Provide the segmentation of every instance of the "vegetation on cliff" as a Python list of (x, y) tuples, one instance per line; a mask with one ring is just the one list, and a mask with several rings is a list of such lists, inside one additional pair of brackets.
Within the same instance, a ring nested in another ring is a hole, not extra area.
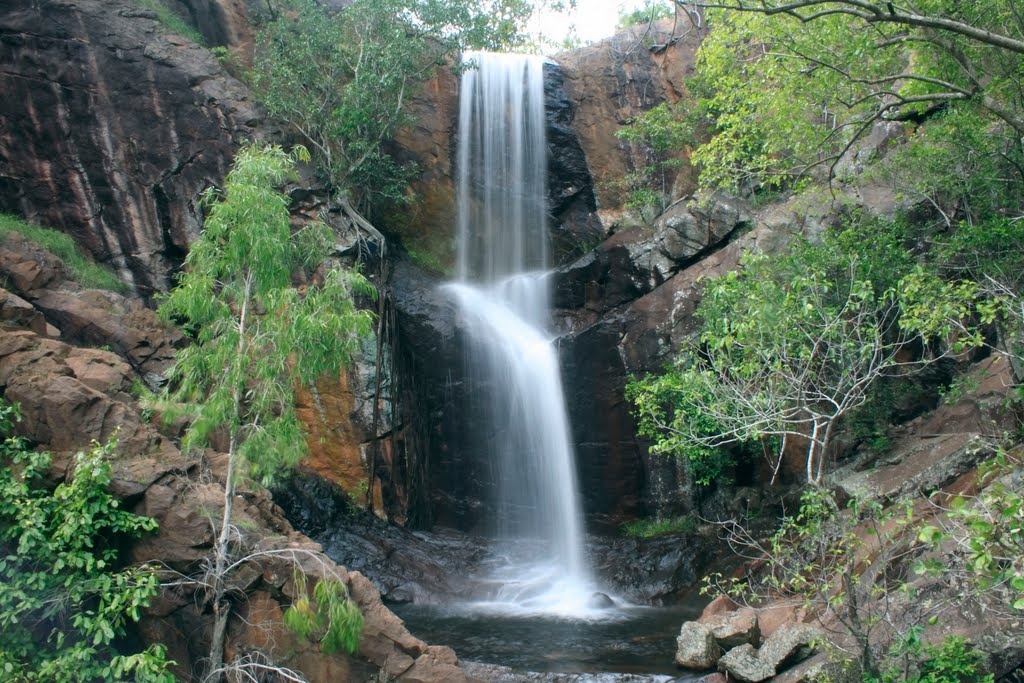
[[(744, 580), (723, 586), (735, 597), (754, 602), (795, 597), (835, 635), (869, 680), (985, 681), (980, 656), (960, 639), (926, 647), (925, 630), (950, 609), (977, 609), (989, 615), (990, 626), (1009, 628), (1024, 607), (1018, 532), (1021, 488), (1018, 472), (1021, 430), (993, 434), (995, 457), (974, 481), (981, 492), (906, 505), (833, 491), (828, 476), (837, 432), (852, 434), (846, 445), (860, 441), (858, 422), (892, 422), (887, 395), (894, 387), (914, 385), (913, 372), (939, 357), (963, 358), (967, 351), (996, 355), (1012, 367), (1012, 400), (1020, 410), (1024, 322), (1020, 255), (1024, 242), (1024, 18), (1015, 2), (990, 0), (962, 5), (845, 0), (675, 1), (696, 20), (700, 10), (711, 29), (700, 51), (690, 106), (651, 112), (635, 119), (622, 136), (648, 143), (683, 130), (704, 187), (767, 197), (778, 191), (799, 193), (816, 182), (841, 185), (890, 187), (902, 207), (893, 214), (869, 219), (835, 201), (843, 222), (769, 257), (748, 253), (740, 271), (707, 279), (696, 314), (703, 326), (664, 373), (636, 380), (629, 388), (643, 432), (655, 440), (655, 450), (682, 458), (700, 482), (709, 484), (708, 472), (727, 472), (732, 444), (766, 447), (776, 474), (784, 458), (800, 458), (810, 487), (776, 535), (763, 542), (740, 524), (725, 524), (730, 541), (741, 554), (764, 561), (750, 566)], [(926, 392), (945, 390), (948, 377), (926, 381)], [(889, 148), (865, 140), (893, 135)]]
[(386, 147), (394, 133), (411, 122), (405, 106), (420, 87), (463, 49), (498, 49), (522, 42), (522, 25), (532, 11), (532, 3), (521, 0), (495, 0), (486, 4), (464, 0), (357, 0), (340, 11), (330, 11), (312, 0), (291, 0), (282, 4), (280, 15), (262, 28), (249, 81), (270, 115), (286, 123), (312, 151), (317, 169), (339, 200), (367, 214), (373, 206), (404, 201), (412, 168), (394, 158)]
[(70, 276), (84, 287), (102, 289), (118, 292), (127, 291), (127, 285), (105, 266), (97, 263), (85, 253), (70, 235), (53, 229), (36, 226), (12, 215), (0, 214), (0, 241), (6, 240), (9, 235), (20, 235), (37, 246), (57, 256), (64, 265)]
[[(207, 218), (202, 235), (193, 243), (177, 286), (161, 303), (160, 313), (183, 324), (193, 337), (193, 344), (179, 352), (168, 376), (168, 389), (156, 404), (170, 414), (186, 415), (189, 425), (181, 446), (187, 450), (203, 449), (218, 430), (227, 434), (228, 447), (223, 508), (208, 572), (201, 580), (207, 586), (215, 617), (210, 649), (208, 680), (219, 680), (224, 667), (224, 640), (232, 599), (228, 577), (247, 561), (231, 516), (239, 478), (252, 477), (268, 483), (284, 468), (295, 464), (307, 450), (306, 436), (295, 410), (295, 387), (337, 374), (350, 362), (361, 338), (371, 330), (372, 314), (355, 308), (354, 295), (372, 296), (376, 290), (359, 274), (327, 262), (334, 235), (324, 223), (312, 223), (292, 234), (287, 197), (276, 188), (292, 175), (295, 162), (306, 156), (302, 148), (288, 155), (278, 146), (246, 146), (240, 150), (221, 190), (206, 194)], [(326, 647), (355, 649), (362, 620), (343, 585), (316, 587), (314, 603), (299, 604), (286, 621), (308, 635), (317, 632)], [(301, 290), (292, 286), (295, 273), (302, 273), (307, 283)]]
[[(858, 182), (890, 184), (906, 205), (919, 207), (913, 217), (874, 220), (821, 235), (819, 244), (802, 243), (770, 263), (750, 255), (745, 270), (708, 281), (697, 315), (705, 326), (666, 375), (633, 385), (644, 431), (658, 439), (657, 448), (707, 462), (709, 446), (799, 435), (809, 438), (807, 479), (819, 482), (833, 428), (875, 400), (878, 383), (934, 356), (987, 344), (1019, 367), (1021, 282), (1017, 254), (1024, 241), (1024, 148), (1020, 143), (1024, 74), (1024, 24), (1013, 3), (991, 0), (956, 10), (931, 2), (912, 10), (895, 3), (802, 0), (790, 3), (676, 2), (685, 11), (704, 10), (712, 28), (698, 55), (699, 73), (693, 87), (696, 116), (665, 108), (638, 117), (620, 135), (658, 149), (687, 139), (705, 187), (735, 189), (801, 188), (816, 177), (832, 182), (835, 171), (872, 127), (902, 121), (912, 133), (883, 158), (867, 165)], [(810, 172), (821, 164), (831, 169), (825, 177)]]
[(154, 530), (156, 522), (120, 509), (118, 502), (108, 490), (111, 479), (110, 456), (117, 442), (111, 441), (75, 455), (73, 477), (51, 489), (43, 485), (51, 465), (50, 454), (31, 450), (25, 440), (12, 434), (13, 423), (20, 418), (16, 407), (0, 403), (0, 560), (0, 679), (14, 683), (82, 682), (135, 680), (141, 683), (169, 683), (175, 679), (167, 670), (164, 647), (156, 645), (135, 653), (125, 641), (129, 624), (138, 620), (157, 593), (159, 584), (155, 570), (146, 566), (123, 567), (118, 561), (118, 543)]

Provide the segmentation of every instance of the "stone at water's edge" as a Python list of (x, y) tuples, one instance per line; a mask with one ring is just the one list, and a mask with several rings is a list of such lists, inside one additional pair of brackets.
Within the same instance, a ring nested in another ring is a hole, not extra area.
[(685, 622), (682, 626), (677, 641), (677, 649), (674, 660), (676, 665), (687, 668), (700, 670), (713, 668), (719, 660), (721, 650), (709, 628), (697, 622)]
[(820, 642), (825, 638), (822, 629), (806, 624), (784, 624), (774, 631), (766, 640), (760, 648), (759, 657), (775, 671), (781, 670), (790, 664), (807, 658), (814, 651), (814, 643)]
[(760, 643), (760, 633), (757, 614), (753, 609), (743, 609), (706, 618), (702, 617), (699, 621), (710, 629), (721, 647), (726, 650), (745, 644), (749, 644), (757, 647)]

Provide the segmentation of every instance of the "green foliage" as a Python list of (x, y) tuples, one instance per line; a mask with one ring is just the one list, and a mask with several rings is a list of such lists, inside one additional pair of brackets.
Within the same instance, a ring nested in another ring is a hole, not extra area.
[(688, 515), (679, 517), (648, 519), (641, 519), (626, 523), (621, 527), (624, 535), (634, 538), (646, 539), (668, 534), (691, 533), (697, 529), (697, 521), (695, 517)]
[[(678, 158), (672, 158), (672, 154), (682, 152), (690, 143), (693, 137), (692, 123), (681, 110), (681, 105), (664, 102), (637, 116), (615, 133), (617, 138), (636, 144), (642, 145), (650, 161), (646, 166), (626, 175), (621, 182), (622, 187), (627, 193), (626, 205), (641, 210), (654, 209), (655, 215), (664, 209), (672, 189), (669, 184), (675, 172), (686, 163)], [(643, 216), (649, 220), (655, 216)]]
[(922, 201), (941, 218), (940, 225), (946, 228), (955, 228), (960, 221), (970, 226), (1015, 213), (1024, 201), (1024, 150), (1019, 141), (1019, 137), (1006, 128), (993, 125), (991, 118), (975, 110), (956, 107), (939, 113), (917, 128), (909, 143), (899, 146), (868, 171), (867, 178), (888, 182), (901, 198), (917, 202)]
[(159, 22), (171, 32), (186, 38), (198, 45), (205, 46), (205, 41), (197, 29), (190, 24), (175, 11), (169, 7), (161, 0), (135, 0), (139, 5), (154, 12)]
[[(335, 267), (320, 268), (333, 242), (328, 226), (313, 223), (292, 236), (286, 196), (273, 188), (288, 178), (296, 158), (275, 146), (261, 147), (250, 146), (240, 149), (222, 192), (210, 192), (205, 199), (208, 217), (202, 235), (193, 244), (176, 288), (162, 301), (159, 311), (164, 317), (181, 321), (194, 335), (194, 344), (178, 353), (164, 404), (185, 413), (192, 421), (182, 445), (185, 449), (204, 446), (215, 429), (227, 429), (252, 475), (269, 482), (280, 469), (295, 463), (305, 453), (306, 439), (294, 407), (295, 383), (307, 384), (327, 375), (336, 375), (358, 349), (360, 338), (371, 331), (371, 313), (357, 310), (352, 295), (374, 296), (375, 290), (360, 274)], [(292, 286), (292, 274), (299, 269), (315, 274), (314, 283), (302, 293)]]
[(948, 636), (938, 645), (925, 645), (920, 639), (920, 629), (913, 629), (890, 649), (889, 654), (891, 662), (879, 677), (865, 677), (865, 683), (994, 683), (993, 674), (984, 674), (985, 655), (973, 648), (966, 639), (956, 636)]
[[(694, 152), (693, 161), (701, 165), (701, 180), (705, 185), (733, 189), (760, 185), (782, 185), (818, 164), (831, 164), (877, 121), (924, 119), (942, 109), (955, 120), (973, 119), (967, 136), (990, 131), (1016, 129), (1015, 140), (1024, 132), (1024, 100), (1021, 96), (1024, 73), (1018, 47), (1024, 46), (1015, 0), (980, 0), (961, 6), (934, 0), (914, 3), (913, 14), (930, 22), (896, 20), (903, 7), (874, 2), (816, 1), (780, 10), (786, 3), (768, 0), (763, 3), (709, 3), (747, 10), (709, 9), (704, 13), (711, 30), (701, 48), (698, 65), (701, 82), (696, 85), (713, 137)], [(940, 168), (937, 162), (925, 164), (940, 175), (960, 174), (957, 166)], [(710, 4), (695, 0), (677, 0), (683, 6)], [(941, 141), (931, 149), (957, 147)], [(918, 170), (912, 165), (903, 166), (909, 173)], [(982, 139), (981, 151), (991, 147)], [(922, 174), (921, 183), (932, 183)]]
[(355, 603), (350, 600), (346, 587), (339, 579), (320, 579), (315, 585), (311, 600), (304, 574), (297, 570), (294, 576), (298, 597), (283, 615), (284, 624), (294, 633), (305, 640), (320, 641), (322, 653), (329, 654), (342, 650), (348, 654), (354, 654), (358, 649), (363, 622), (363, 617)]
[(265, 27), (258, 40), (254, 68), (249, 79), (256, 94), (271, 115), (290, 124), (312, 149), (318, 170), (337, 192), (350, 196), (364, 209), (376, 204), (405, 201), (405, 190), (414, 168), (397, 162), (384, 148), (384, 143), (411, 120), (404, 106), (419, 86), (460, 49), (475, 47), (494, 49), (521, 41), (520, 27), (533, 9), (526, 0), (495, 0), (483, 3), (466, 0), (357, 0), (340, 11), (331, 12), (312, 0), (292, 0), (289, 9)]
[(36, 226), (10, 215), (0, 213), (0, 241), (12, 234), (18, 234), (42, 249), (50, 252), (63, 262), (71, 277), (85, 287), (101, 289), (118, 292), (123, 292), (128, 289), (126, 284), (115, 276), (110, 270), (94, 261), (86, 255), (70, 236), (57, 230)]
[(0, 447), (0, 643), (0, 670), (5, 680), (20, 683), (127, 681), (169, 683), (175, 679), (167, 670), (164, 647), (154, 646), (140, 653), (119, 653), (118, 642), (159, 590), (156, 574), (147, 566), (118, 568), (116, 540), (136, 536), (156, 529), (155, 521), (119, 509), (118, 502), (107, 490), (111, 480), (109, 457), (117, 444), (114, 440), (76, 455), (73, 480), (60, 483), (51, 491), (41, 487), (50, 463), (50, 455), (29, 450), (24, 440), (11, 434), (12, 423), (19, 418), (16, 406), (0, 404), (0, 431), (5, 439)]
[[(934, 523), (921, 527), (918, 537), (920, 541), (940, 551), (944, 543), (952, 541), (962, 550), (962, 569), (980, 597), (996, 597), (997, 601), (1010, 606), (1010, 612), (1020, 614), (1024, 609), (1024, 489), (1018, 476), (1024, 461), (1019, 454), (1013, 454), (1000, 450), (994, 459), (979, 468), (979, 476), (986, 486), (977, 496), (956, 496), (946, 504), (945, 514)], [(917, 570), (921, 573), (944, 575), (956, 570), (929, 557), (918, 563)]]
[[(293, 235), (290, 225), (287, 196), (275, 188), (292, 175), (295, 161), (309, 159), (304, 148), (287, 155), (279, 146), (246, 146), (240, 149), (221, 191), (206, 194), (207, 219), (201, 236), (193, 243), (177, 286), (160, 305), (160, 315), (181, 321), (193, 335), (194, 344), (178, 353), (161, 404), (168, 415), (185, 414), (190, 423), (181, 444), (185, 450), (206, 446), (214, 431), (223, 430), (229, 438), (223, 512), (208, 579), (216, 616), (209, 656), (211, 680), (220, 681), (224, 654), (224, 633), (231, 610), (227, 578), (238, 562), (232, 560), (232, 516), (236, 475), (240, 470), (269, 484), (282, 470), (296, 463), (307, 450), (307, 438), (295, 409), (295, 386), (309, 385), (326, 376), (337, 376), (359, 348), (361, 338), (371, 331), (372, 313), (356, 309), (354, 295), (375, 296), (375, 289), (359, 274), (325, 262), (334, 241), (328, 226), (314, 222)], [(302, 272), (310, 284), (301, 292), (292, 285), (292, 276)], [(347, 635), (329, 630), (329, 642), (346, 643)]]
[[(632, 378), (626, 388), (626, 398), (634, 404), (634, 413), (638, 419), (638, 434), (654, 440), (650, 451), (679, 458), (687, 463), (690, 481), (699, 486), (708, 486), (721, 479), (726, 479), (735, 461), (734, 449), (713, 446), (708, 440), (727, 431), (728, 427), (700, 409), (700, 404), (714, 398), (709, 392), (699, 398), (691, 395), (698, 387), (690, 381), (690, 376), (682, 367), (686, 361), (680, 359), (674, 367), (659, 375), (649, 375), (641, 379)], [(686, 429), (663, 427), (676, 424), (686, 425)], [(690, 434), (699, 435), (703, 438), (691, 438)]]
[(1024, 244), (1024, 224), (1018, 220), (992, 218), (976, 224), (961, 224), (952, 236), (937, 243), (932, 261), (919, 266), (906, 276), (900, 285), (905, 304), (901, 322), (903, 326), (948, 345), (956, 352), (989, 344), (989, 331), (995, 329), (998, 338), (993, 349), (1010, 361), (1018, 381), (1024, 376), (1024, 307), (1020, 290), (1024, 286), (1022, 248)]
[(792, 436), (810, 436), (806, 461), (808, 481), (819, 481), (836, 421), (862, 407), (869, 399), (873, 385), (882, 377), (897, 374), (904, 363), (899, 357), (908, 340), (896, 324), (899, 306), (893, 287), (913, 263), (913, 255), (903, 246), (898, 228), (855, 219), (848, 229), (826, 234), (820, 244), (799, 243), (787, 254), (770, 260), (759, 253), (745, 256), (742, 269), (707, 281), (696, 315), (703, 321), (701, 336), (684, 346), (673, 367), (660, 377), (649, 377), (631, 385), (630, 392), (644, 433), (657, 439), (655, 450), (686, 455), (692, 461), (710, 463), (714, 472), (717, 449), (737, 443), (755, 446), (768, 436), (783, 441)]
[(630, 11), (624, 11), (620, 13), (617, 23), (617, 28), (622, 29), (651, 23), (660, 19), (673, 17), (674, 13), (673, 4), (664, 0), (646, 0), (643, 6)]
[(666, 153), (679, 150), (690, 142), (693, 134), (692, 125), (679, 109), (679, 105), (674, 105), (668, 102), (663, 102), (653, 108), (635, 117), (615, 134), (619, 139), (646, 144), (656, 153)]

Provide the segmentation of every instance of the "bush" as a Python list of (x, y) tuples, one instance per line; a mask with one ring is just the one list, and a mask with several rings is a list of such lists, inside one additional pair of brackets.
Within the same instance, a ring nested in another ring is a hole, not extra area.
[(159, 589), (156, 574), (147, 566), (117, 568), (117, 538), (137, 536), (156, 529), (156, 521), (121, 510), (107, 490), (112, 477), (108, 458), (117, 443), (113, 440), (76, 455), (73, 480), (60, 483), (51, 491), (39, 487), (50, 466), (50, 455), (29, 450), (26, 441), (10, 434), (18, 415), (16, 406), (0, 404), (0, 431), (5, 439), (0, 447), (0, 567), (0, 667), (4, 680), (22, 683), (120, 681), (128, 679), (151, 683), (172, 683), (163, 646), (153, 646), (140, 653), (119, 652), (129, 623), (136, 621)]

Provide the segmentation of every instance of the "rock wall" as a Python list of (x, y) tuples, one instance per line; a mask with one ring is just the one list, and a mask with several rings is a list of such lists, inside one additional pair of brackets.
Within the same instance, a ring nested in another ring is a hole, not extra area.
[(130, 0), (11, 0), (0, 5), (0, 129), (0, 209), (70, 233), (102, 262), (109, 263), (143, 295), (168, 288), (170, 274), (181, 262), (200, 224), (200, 192), (222, 179), (240, 141), (256, 137), (258, 116), (244, 87), (226, 73), (208, 51), (166, 31), (153, 14)]
[[(24, 419), (17, 427), (23, 436), (54, 453), (53, 477), (67, 477), (72, 460), (69, 454), (117, 434), (119, 445), (113, 467), (112, 491), (131, 510), (157, 519), (160, 531), (137, 540), (128, 550), (130, 562), (159, 562), (177, 587), (167, 586), (145, 612), (133, 635), (144, 643), (164, 643), (180, 681), (197, 680), (212, 627), (211, 607), (199, 583), (181, 582), (182, 576), (200, 576), (214, 537), (210, 518), (222, 504), (227, 464), (224, 454), (208, 451), (200, 457), (184, 455), (140, 410), (132, 394), (134, 382), (166, 370), (170, 350), (182, 340), (179, 332), (157, 320), (152, 312), (117, 294), (84, 289), (68, 280), (60, 261), (15, 236), (0, 243), (0, 279), (13, 289), (0, 289), (0, 397), (20, 403)], [(401, 621), (382, 604), (378, 590), (359, 572), (348, 572), (320, 554), (320, 547), (292, 529), (265, 489), (243, 485), (234, 509), (243, 547), (250, 551), (273, 551), (277, 556), (250, 562), (229, 578), (239, 598), (228, 626), (226, 656), (270, 655), (279, 663), (299, 669), (313, 682), (382, 679), (413, 682), (467, 682), (475, 680), (458, 669), (458, 659), (449, 648), (430, 646), (408, 633)], [(364, 632), (356, 655), (322, 655), (317, 645), (297, 639), (283, 627), (282, 613), (296, 596), (292, 562), (291, 555), (311, 582), (330, 575), (342, 579), (365, 617)], [(50, 302), (69, 299), (90, 302), (74, 317)], [(83, 348), (69, 342), (85, 342), (107, 348)]]

